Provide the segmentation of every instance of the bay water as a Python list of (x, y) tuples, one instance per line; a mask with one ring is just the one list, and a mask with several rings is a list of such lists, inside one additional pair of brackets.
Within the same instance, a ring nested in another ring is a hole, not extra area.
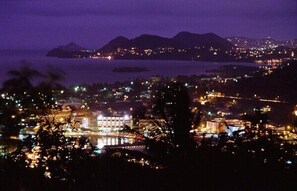
[[(9, 79), (8, 71), (11, 70), (20, 68), (24, 62), (29, 66), (42, 72), (46, 71), (49, 66), (63, 70), (65, 73), (63, 84), (67, 86), (86, 83), (89, 84), (100, 82), (112, 83), (118, 81), (133, 80), (137, 78), (141, 78), (148, 79), (153, 76), (174, 77), (180, 75), (197, 75), (206, 74), (207, 71), (218, 68), (223, 65), (233, 65), (258, 66), (253, 63), (219, 62), (189, 61), (159, 60), (116, 60), (85, 58), (63, 58), (47, 57), (46, 55), (47, 51), (12, 50), (2, 50), (0, 53), (0, 82), (1, 86), (5, 80)], [(139, 72), (112, 72), (113, 69), (120, 67), (144, 67), (149, 71)]]

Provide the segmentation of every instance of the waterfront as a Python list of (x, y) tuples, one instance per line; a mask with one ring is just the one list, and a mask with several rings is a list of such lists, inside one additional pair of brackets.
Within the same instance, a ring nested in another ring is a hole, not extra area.
[[(95, 149), (95, 153), (100, 154), (104, 152), (109, 149), (120, 148), (125, 148), (129, 147), (129, 149), (138, 148), (142, 148), (142, 141), (137, 138), (133, 135), (126, 134), (126, 135), (121, 134), (117, 133), (108, 133), (110, 134), (96, 132), (98, 133), (87, 133), (81, 132), (83, 133), (76, 133), (72, 134), (66, 133), (65, 136), (68, 137), (86, 137)], [(0, 137), (0, 156), (5, 155), (14, 151), (17, 147), (20, 141), (24, 141), (25, 138), (27, 138), (28, 134), (19, 134), (19, 137), (15, 137), (5, 138)]]
[[(100, 82), (112, 83), (118, 81), (133, 80), (137, 78), (141, 78), (148, 79), (153, 76), (174, 77), (178, 75), (198, 75), (207, 74), (207, 71), (219, 68), (220, 66), (227, 65), (258, 66), (260, 66), (254, 63), (218, 62), (186, 61), (162, 60), (119, 60), (97, 59), (86, 59), (62, 58), (46, 57), (46, 51), (0, 51), (0, 65), (1, 69), (0, 74), (0, 85), (8, 78), (7, 73), (10, 70), (19, 68), (22, 64), (22, 61), (26, 61), (32, 68), (42, 71), (46, 70), (48, 66), (51, 66), (60, 69), (66, 73), (63, 83), (67, 86), (75, 84), (90, 84)], [(113, 69), (118, 67), (144, 67), (148, 69), (148, 71), (142, 72), (122, 73), (112, 72)]]

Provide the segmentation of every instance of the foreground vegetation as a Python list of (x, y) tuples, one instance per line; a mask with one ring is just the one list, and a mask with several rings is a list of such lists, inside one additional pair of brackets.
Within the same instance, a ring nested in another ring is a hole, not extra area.
[[(80, 155), (67, 163), (63, 164), (64, 169), (56, 162), (55, 167), (57, 167), (55, 172), (63, 175), (67, 174), (67, 178), (63, 178), (56, 176), (51, 178), (44, 176), (44, 168), (27, 168), (20, 162), (14, 162), (12, 158), (1, 159), (1, 167), (0, 171), (1, 185), (0, 190), (294, 190), (295, 186), (297, 170), (296, 162), (296, 158), (287, 158), (293, 153), (287, 153), (297, 148), (292, 145), (287, 145), (280, 148), (270, 137), (264, 137), (253, 141), (249, 141), (236, 139), (236, 144), (231, 144), (230, 140), (222, 139), (205, 141), (195, 148), (188, 149), (185, 154), (184, 150), (175, 149), (159, 158), (159, 162), (165, 164), (163, 168), (152, 168), (127, 160), (126, 153), (131, 153), (131, 151), (121, 150), (112, 151), (104, 155)], [(284, 160), (278, 162), (277, 158), (281, 154)], [(282, 148), (286, 150), (287, 155), (283, 155)], [(121, 153), (123, 155), (114, 155), (109, 153)], [(135, 150), (134, 156), (141, 155)], [(149, 154), (140, 156), (149, 158)], [(256, 152), (248, 152), (253, 149)]]
[[(5, 91), (14, 96), (13, 98), (21, 101), (22, 108), (13, 100), (9, 100), (10, 106), (2, 105), (3, 114), (11, 109), (18, 109), (17, 114), (1, 115), (4, 121), (12, 122), (5, 128), (12, 127), (17, 132), (21, 128), (20, 124), (22, 117), (38, 116), (33, 124), (39, 126), (35, 137), (30, 136), (18, 144), (17, 150), (0, 158), (0, 190), (294, 190), (297, 179), (297, 155), (296, 142), (282, 140), (275, 132), (264, 129), (264, 121), (261, 115), (248, 116), (253, 125), (243, 133), (238, 132), (229, 137), (221, 133), (218, 138), (209, 138), (203, 137), (195, 141), (189, 133), (192, 123), (192, 118), (190, 110), (190, 99), (186, 88), (178, 83), (173, 83), (163, 87), (158, 93), (153, 106), (154, 114), (166, 120), (166, 125), (160, 127), (162, 131), (153, 138), (144, 140), (146, 148), (143, 152), (120, 149), (112, 149), (101, 155), (96, 154), (93, 147), (86, 138), (69, 138), (65, 137), (62, 130), (64, 126), (71, 126), (71, 120), (61, 123), (46, 115), (56, 109), (51, 94), (46, 94), (54, 84), (53, 79), (42, 85), (35, 87), (27, 81), (24, 85), (30, 94), (35, 96), (33, 101), (26, 96), (23, 89), (18, 92), (8, 92), (14, 91), (13, 86), (16, 82), (20, 83), (25, 78), (15, 78), (19, 80), (6, 82)], [(34, 74), (30, 70), (23, 68), (23, 72)], [(36, 93), (42, 93), (44, 96), (36, 96)], [(38, 111), (31, 107), (32, 101), (34, 106)], [(20, 77), (19, 73), (13, 73)], [(31, 113), (32, 110), (39, 113)]]

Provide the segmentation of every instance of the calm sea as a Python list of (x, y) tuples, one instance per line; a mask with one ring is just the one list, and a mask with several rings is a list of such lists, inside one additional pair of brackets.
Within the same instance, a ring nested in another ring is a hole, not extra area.
[[(17, 69), (22, 65), (22, 61), (26, 61), (31, 67), (44, 72), (48, 66), (56, 67), (66, 72), (65, 79), (62, 83), (67, 86), (77, 84), (103, 82), (111, 83), (118, 81), (132, 80), (138, 78), (148, 79), (153, 76), (160, 76), (173, 77), (179, 75), (199, 75), (203, 74), (208, 70), (216, 68), (223, 65), (233, 64), (251, 66), (257, 66), (253, 63), (245, 63), (223, 62), (225, 63), (215, 62), (189, 61), (139, 60), (118, 60), (96, 59), (82, 59), (62, 58), (46, 57), (46, 51), (0, 51), (0, 84), (10, 77), (7, 74), (8, 70)], [(111, 72), (114, 67), (144, 67), (149, 70), (145, 72), (119, 73)]]

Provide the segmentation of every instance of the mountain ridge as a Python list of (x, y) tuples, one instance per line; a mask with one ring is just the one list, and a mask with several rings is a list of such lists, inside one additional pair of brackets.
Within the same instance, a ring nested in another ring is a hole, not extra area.
[(48, 52), (46, 56), (62, 58), (69, 58), (76, 57), (80, 55), (80, 56), (86, 54), (87, 51), (88, 53), (88, 49), (82, 47), (73, 42), (71, 42), (66, 45), (61, 45), (56, 48), (52, 49)]
[(192, 48), (196, 46), (203, 46), (210, 47), (212, 46), (216, 48), (226, 49), (230, 49), (234, 46), (229, 41), (213, 33), (198, 34), (185, 31), (183, 31), (170, 38), (162, 37), (157, 35), (145, 34), (136, 37), (131, 39), (121, 36), (119, 36), (110, 41), (97, 51), (102, 52), (114, 51), (118, 48), (132, 48), (132, 47), (152, 49), (159, 48), (167, 47), (178, 48)]
[(65, 51), (71, 52), (74, 51), (78, 51), (87, 50), (87, 49), (80, 46), (73, 42), (71, 42), (66, 45), (61, 45), (57, 48), (64, 50)]
[(46, 56), (49, 56), (63, 58), (99, 58), (118, 59), (151, 60), (189, 60), (212, 61), (224, 62), (228, 61), (243, 62), (265, 62), (272, 59), (290, 59), (295, 57), (297, 46), (297, 40), (283, 41), (276, 41), (270, 38), (256, 40), (243, 37), (237, 37), (223, 38), (214, 33), (210, 33), (198, 34), (185, 31), (182, 31), (171, 37), (165, 37), (149, 34), (142, 34), (133, 38), (129, 39), (123, 36), (118, 36), (96, 50), (88, 50), (72, 42), (66, 45), (55, 48), (49, 51)]

